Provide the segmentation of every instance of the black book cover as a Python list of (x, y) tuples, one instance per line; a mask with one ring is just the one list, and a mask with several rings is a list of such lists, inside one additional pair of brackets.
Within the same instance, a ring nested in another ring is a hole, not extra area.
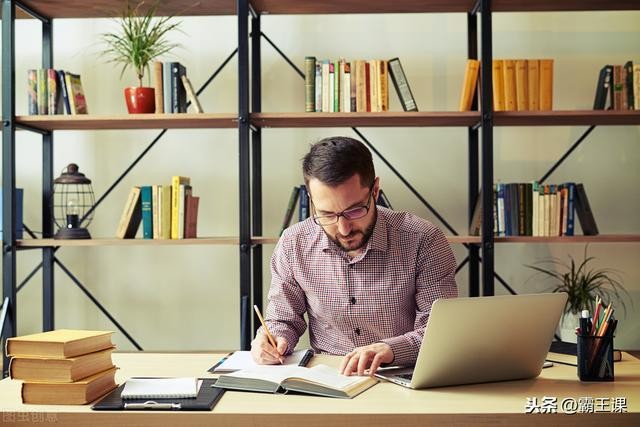
[(172, 92), (171, 95), (173, 110), (174, 113), (187, 113), (187, 106), (186, 91), (182, 79), (182, 75), (186, 76), (186, 68), (178, 62), (171, 62), (171, 88)]
[(404, 111), (418, 111), (417, 105), (414, 98), (401, 64), (399, 58), (393, 58), (388, 61), (388, 70)]

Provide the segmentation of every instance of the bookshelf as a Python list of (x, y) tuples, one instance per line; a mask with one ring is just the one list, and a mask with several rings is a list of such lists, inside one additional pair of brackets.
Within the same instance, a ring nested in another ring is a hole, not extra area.
[[(339, 113), (263, 112), (261, 108), (260, 37), (250, 39), (250, 30), (259, 35), (261, 21), (272, 15), (424, 13), (460, 13), (468, 16), (469, 57), (478, 57), (478, 40), (482, 46), (482, 60), (490, 65), (492, 56), (491, 14), (504, 12), (640, 10), (638, 0), (448, 0), (396, 0), (330, 0), (321, 2), (305, 0), (215, 0), (200, 2), (194, 8), (192, 0), (168, 0), (159, 3), (158, 15), (182, 13), (201, 16), (236, 16), (238, 20), (238, 111), (222, 114), (200, 114), (49, 116), (17, 116), (15, 109), (15, 44), (13, 8), (17, 2), (3, 1), (3, 122), (3, 188), (15, 189), (15, 132), (35, 131), (43, 135), (43, 202), (51, 195), (53, 175), (52, 165), (54, 132), (64, 130), (208, 129), (237, 129), (239, 156), (238, 186), (240, 213), (238, 235), (167, 241), (143, 240), (94, 239), (90, 241), (53, 240), (52, 218), (43, 208), (43, 239), (14, 240), (9, 232), (4, 234), (3, 297), (8, 298), (11, 309), (2, 330), (2, 337), (16, 335), (16, 258), (19, 250), (43, 249), (43, 286), (45, 297), (43, 312), (43, 329), (53, 329), (53, 251), (59, 247), (229, 245), (239, 247), (240, 271), (240, 297), (261, 304), (262, 295), (262, 246), (275, 244), (278, 237), (262, 235), (261, 134), (271, 128), (411, 127), (456, 127), (469, 129), (470, 163), (478, 164), (480, 154), (491, 161), (484, 162), (481, 169), (469, 170), (470, 189), (493, 183), (493, 128), (517, 126), (640, 126), (640, 112), (575, 110), (538, 112), (492, 112), (490, 97), (486, 97), (476, 111), (462, 113), (453, 111), (365, 113)], [(83, 1), (79, 0), (21, 0), (24, 10), (16, 7), (15, 19), (40, 19), (43, 24), (43, 68), (53, 67), (52, 20), (60, 18), (99, 18), (113, 16), (121, 3), (116, 0)], [(469, 251), (482, 252), (482, 277), (470, 278), (477, 288), (482, 281), (482, 294), (493, 294), (494, 244), (521, 243), (569, 244), (576, 243), (640, 243), (640, 235), (633, 234), (565, 237), (494, 237), (489, 227), (483, 227), (486, 232), (481, 236), (448, 236), (450, 243), (469, 245)], [(15, 199), (14, 191), (3, 192), (4, 230), (13, 230)], [(246, 349), (252, 333), (250, 311), (240, 308), (241, 323), (248, 325), (241, 332), (241, 346)], [(481, 80), (483, 94), (491, 94), (491, 80), (487, 78)], [(478, 29), (478, 12), (482, 12), (482, 30)], [(483, 202), (485, 208), (491, 205), (487, 197)], [(485, 226), (493, 219), (485, 216)], [(477, 142), (482, 131), (483, 143)], [(469, 200), (476, 198), (471, 190)], [(251, 17), (251, 29), (246, 18)], [(476, 268), (480, 265), (476, 256)]]

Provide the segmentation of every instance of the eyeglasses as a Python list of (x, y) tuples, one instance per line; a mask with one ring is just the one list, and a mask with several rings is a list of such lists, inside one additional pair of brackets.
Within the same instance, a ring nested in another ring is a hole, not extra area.
[(344, 217), (348, 220), (356, 220), (365, 217), (370, 209), (373, 191), (369, 193), (368, 201), (367, 205), (359, 206), (348, 209), (339, 213), (330, 214), (324, 215), (314, 215), (313, 220), (317, 225), (325, 226), (335, 224), (338, 222), (340, 217)]

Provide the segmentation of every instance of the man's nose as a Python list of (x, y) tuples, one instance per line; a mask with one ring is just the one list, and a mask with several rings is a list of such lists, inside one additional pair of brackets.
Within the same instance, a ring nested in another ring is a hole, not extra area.
[(345, 236), (349, 235), (352, 229), (352, 225), (350, 220), (349, 220), (343, 216), (338, 217), (338, 230), (341, 235)]

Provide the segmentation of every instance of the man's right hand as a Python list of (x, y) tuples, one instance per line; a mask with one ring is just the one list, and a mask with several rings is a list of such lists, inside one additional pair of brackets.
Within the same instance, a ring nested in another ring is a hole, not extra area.
[(251, 344), (251, 355), (255, 362), (259, 364), (275, 364), (282, 363), (284, 360), (283, 355), (286, 351), (288, 344), (287, 340), (285, 338), (276, 336), (275, 339), (277, 346), (275, 349), (269, 342), (268, 338), (265, 334), (259, 333)]

